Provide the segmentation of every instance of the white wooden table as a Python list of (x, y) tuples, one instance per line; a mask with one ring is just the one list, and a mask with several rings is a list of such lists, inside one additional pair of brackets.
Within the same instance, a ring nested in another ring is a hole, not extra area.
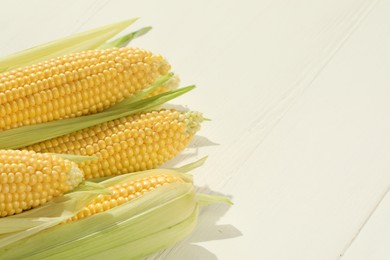
[(205, 166), (195, 171), (196, 183), (204, 191), (211, 190), (231, 196), (235, 206), (215, 205), (202, 211), (198, 227), (190, 237), (176, 246), (152, 258), (159, 259), (307, 259), (390, 259), (390, 197), (388, 193), (390, 182), (390, 2), (370, 0), (232, 0), (196, 1), (54, 0), (2, 0), (0, 12), (1, 39), (0, 52), (1, 56), (70, 34), (131, 17), (142, 17), (129, 31), (149, 24), (155, 28), (149, 33), (131, 44), (161, 53), (166, 56), (182, 79), (183, 86), (195, 83), (198, 89), (171, 103), (184, 105), (202, 112), (213, 121), (206, 123), (189, 148), (170, 164), (183, 163), (208, 155), (209, 159)]

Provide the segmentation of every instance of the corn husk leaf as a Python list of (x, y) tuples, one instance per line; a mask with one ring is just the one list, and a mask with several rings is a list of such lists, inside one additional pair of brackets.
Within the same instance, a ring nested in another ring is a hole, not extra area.
[(109, 250), (103, 251), (95, 255), (96, 257), (106, 259), (112, 254), (119, 257), (117, 259), (141, 259), (145, 257), (167, 248), (171, 246), (175, 243), (183, 239), (191, 233), (194, 229), (197, 223), (199, 212), (199, 208), (200, 207), (196, 206), (190, 215), (182, 221), (176, 224), (174, 224), (166, 228), (158, 230), (157, 232), (151, 233), (147, 236), (144, 236), (133, 242), (128, 244), (124, 244), (121, 246), (117, 246)]
[[(133, 98), (125, 99), (121, 102), (106, 110), (99, 113), (73, 118), (70, 118), (16, 128), (4, 131), (0, 131), (0, 149), (12, 149), (21, 148), (36, 143), (60, 136), (89, 127), (105, 122), (127, 116), (144, 111), (147, 111), (155, 109), (168, 101), (186, 93), (192, 90), (196, 86), (190, 86), (174, 90), (144, 99), (139, 100)], [(159, 81), (159, 85), (163, 84), (164, 81)], [(168, 81), (169, 77), (164, 79)]]
[[(197, 221), (200, 204), (220, 202), (228, 202), (221, 197), (213, 199), (212, 195), (200, 196), (196, 194), (191, 175), (172, 169), (156, 169), (117, 176), (84, 185), (62, 197), (56, 199), (42, 207), (5, 219), (15, 218), (21, 221), (20, 228), (5, 231), (7, 225), (19, 226), (17, 222), (12, 223), (0, 220), (0, 230), (5, 229), (0, 238), (0, 254), (3, 259), (103, 259), (138, 259), (154, 253), (170, 246), (188, 235), (194, 228)], [(157, 174), (167, 174), (181, 178), (184, 182), (164, 185), (122, 205), (109, 210), (71, 223), (59, 224), (69, 217), (77, 213), (75, 209), (79, 209), (86, 205), (92, 199), (80, 197), (80, 192), (91, 191), (98, 191), (94, 194), (108, 191), (107, 187), (121, 183), (130, 181)], [(195, 163), (189, 164), (188, 168), (194, 168), (201, 165), (199, 161), (203, 162), (204, 158)], [(69, 203), (70, 199), (78, 206), (65, 207), (63, 203)]]
[(56, 225), (74, 215), (84, 207), (87, 203), (95, 198), (99, 194), (110, 192), (102, 185), (90, 182), (84, 182), (71, 192), (59, 197), (57, 197), (45, 204), (41, 206), (19, 214), (2, 218), (0, 218), (0, 248), (4, 247), (14, 242), (37, 233), (43, 230)]
[(124, 47), (129, 44), (129, 42), (136, 38), (146, 34), (147, 33), (153, 28), (151, 27), (145, 27), (131, 33), (125, 35), (109, 42), (107, 42), (98, 47), (97, 49), (104, 49), (113, 48), (118, 47), (116, 48)]
[(196, 161), (185, 165), (174, 169), (180, 172), (186, 173), (191, 171), (203, 165), (207, 159), (208, 157), (206, 156)]
[[(28, 236), (11, 244), (0, 246), (0, 254), (3, 259), (46, 259), (57, 258), (88, 259), (105, 257), (108, 250), (115, 256), (119, 257), (132, 258), (140, 257), (151, 254), (174, 243), (187, 235), (193, 228), (196, 222), (198, 209), (194, 186), (190, 182), (165, 185), (118, 207), (75, 222), (58, 225), (46, 229), (35, 235)], [(166, 171), (162, 169), (141, 173), (136, 176), (132, 174), (116, 177), (100, 183), (104, 186), (141, 177)], [(168, 170), (172, 174), (182, 177), (189, 182), (191, 178), (180, 173)], [(28, 231), (23, 231), (22, 234)]]
[(0, 73), (8, 70), (26, 66), (44, 60), (75, 52), (98, 48), (108, 40), (129, 26), (137, 20), (136, 18), (104, 26), (84, 32), (72, 35), (53, 41), (36, 46), (7, 56), (0, 59)]
[(200, 206), (206, 206), (218, 203), (224, 203), (229, 205), (233, 205), (233, 203), (230, 199), (225, 196), (208, 194), (198, 193), (197, 194), (197, 199)]
[[(106, 109), (105, 108), (105, 112), (111, 111), (117, 111), (119, 110), (127, 107), (138, 101), (140, 101), (145, 97), (152, 92), (157, 88), (168, 82), (173, 76), (173, 72), (158, 78), (152, 85), (142, 90), (114, 105)], [(148, 99), (144, 101), (148, 104), (151, 99)]]

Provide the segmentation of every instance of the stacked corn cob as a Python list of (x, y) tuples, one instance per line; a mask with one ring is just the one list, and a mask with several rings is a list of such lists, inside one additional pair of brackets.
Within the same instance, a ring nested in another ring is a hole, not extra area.
[(135, 48), (118, 48), (120, 49), (97, 50), (89, 50), (84, 52), (66, 55), (23, 68), (0, 74), (0, 130), (5, 130), (26, 125), (34, 124), (99, 112), (111, 106), (124, 98), (131, 96), (152, 84), (160, 76), (167, 74), (170, 68), (169, 64), (159, 55), (154, 55), (150, 52)]
[(82, 172), (75, 163), (57, 156), (49, 154), (42, 154), (28, 151), (8, 150), (0, 150), (0, 156), (1, 160), (0, 165), (1, 172), (0, 215), (2, 217), (19, 213), (23, 211), (43, 204), (55, 197), (75, 188), (80, 184), (84, 177)]
[[(230, 202), (224, 198), (196, 195), (191, 177), (183, 172), (192, 169), (193, 165), (177, 170), (155, 169), (174, 157), (185, 148), (200, 128), (203, 117), (199, 112), (185, 112), (158, 108), (161, 104), (193, 88), (175, 89), (179, 81), (169, 73), (171, 66), (163, 57), (142, 49), (122, 47), (131, 39), (144, 33), (148, 28), (125, 36), (114, 41), (102, 44), (101, 33), (105, 35), (110, 28), (113, 32), (133, 22), (132, 20), (89, 32), (90, 40), (85, 33), (69, 39), (51, 43), (61, 56), (53, 58), (36, 46), (35, 55), (21, 53), (0, 63), (0, 69), (6, 70), (0, 76), (0, 143), (0, 176), (0, 216), (7, 217), (0, 219), (0, 251), (3, 258), (26, 258), (37, 259), (72, 256), (78, 258), (84, 258), (88, 252), (97, 257), (104, 257), (106, 248), (118, 253), (118, 257), (139, 257), (147, 255), (165, 247), (168, 237), (172, 243), (182, 238), (192, 230), (196, 221), (199, 203), (214, 201)], [(121, 234), (115, 227), (121, 226), (127, 232), (134, 232), (134, 238), (123, 237), (114, 244), (109, 243), (99, 235), (98, 227), (110, 234), (108, 241)], [(37, 251), (36, 245), (41, 241), (51, 241), (44, 251)], [(166, 217), (163, 228), (153, 225), (153, 221)], [(65, 42), (78, 52), (67, 53), (61, 43)], [(87, 40), (86, 50), (80, 50), (79, 39)], [(145, 226), (139, 226), (139, 220), (146, 217)], [(71, 235), (70, 231), (77, 228), (77, 236)], [(108, 222), (104, 211), (112, 216)], [(12, 223), (14, 228), (4, 227)], [(12, 249), (19, 247), (18, 254)], [(129, 254), (131, 248), (138, 250)], [(46, 219), (43, 224), (37, 219)], [(46, 59), (42, 62), (41, 52)], [(70, 236), (57, 236), (64, 233)], [(5, 150), (10, 148), (19, 150)]]

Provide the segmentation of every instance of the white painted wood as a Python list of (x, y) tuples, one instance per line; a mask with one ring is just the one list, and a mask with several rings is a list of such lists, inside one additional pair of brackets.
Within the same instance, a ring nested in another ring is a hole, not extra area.
[[(353, 0), (311, 0), (174, 1), (77, 0), (65, 1), (4, 1), (0, 13), (3, 39), (0, 43), (0, 56), (58, 37), (135, 16), (143, 17), (132, 29), (151, 24), (154, 28), (148, 35), (136, 40), (133, 44), (164, 54), (182, 78), (183, 85), (196, 83), (199, 88), (173, 102), (204, 112), (212, 121), (206, 123), (190, 147), (168, 165), (180, 164), (209, 154), (209, 159), (205, 166), (195, 171), (196, 182), (202, 191), (218, 192), (231, 196), (235, 206), (216, 205), (203, 210), (197, 228), (189, 238), (175, 246), (151, 258), (164, 259), (337, 259), (346, 249), (352, 258), (365, 250), (374, 250), (370, 238), (376, 237), (377, 244), (387, 245), (389, 236), (376, 234), (377, 227), (389, 227), (384, 217), (390, 205), (383, 203), (383, 212), (371, 222), (369, 218), (388, 189), (390, 182), (390, 141), (389, 98), (390, 32), (388, 28), (390, 5), (387, 1)], [(390, 254), (385, 247), (377, 247), (382, 255)], [(366, 222), (365, 228), (373, 227), (370, 231), (358, 233)]]
[(390, 216), (390, 197), (388, 193), (378, 206), (369, 220), (364, 226), (359, 234), (348, 249), (345, 254), (341, 259), (344, 260), (383, 260), (390, 259), (389, 240), (390, 242), (390, 226), (389, 222)]

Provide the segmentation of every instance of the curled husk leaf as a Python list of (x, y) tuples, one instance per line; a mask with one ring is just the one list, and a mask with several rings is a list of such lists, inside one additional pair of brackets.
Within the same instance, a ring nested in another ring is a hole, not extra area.
[[(211, 199), (212, 195), (198, 196), (192, 181), (192, 176), (175, 169), (155, 169), (132, 174), (127, 174), (96, 182), (94, 185), (105, 188), (122, 183), (154, 175), (167, 175), (180, 178), (182, 182), (165, 184), (121, 205), (100, 213), (69, 223), (59, 222), (58, 216), (48, 217), (34, 215), (34, 217), (46, 219), (39, 226), (45, 225), (45, 221), (52, 223), (51, 217), (55, 219), (54, 224), (47, 228), (43, 228), (38, 232), (32, 235), (21, 235), (19, 240), (14, 240), (10, 243), (0, 241), (0, 254), (3, 259), (97, 259), (111, 258), (126, 259), (141, 258), (168, 247), (187, 236), (194, 228), (197, 222), (200, 205), (218, 202), (230, 202), (221, 198)], [(62, 216), (61, 210), (64, 206), (60, 204), (52, 204), (53, 212), (58, 212)], [(15, 233), (23, 234), (29, 231), (30, 227)], [(67, 193), (68, 199), (73, 197), (74, 193)], [(75, 210), (71, 213), (75, 214), (79, 211)], [(201, 202), (208, 199), (208, 203)]]

